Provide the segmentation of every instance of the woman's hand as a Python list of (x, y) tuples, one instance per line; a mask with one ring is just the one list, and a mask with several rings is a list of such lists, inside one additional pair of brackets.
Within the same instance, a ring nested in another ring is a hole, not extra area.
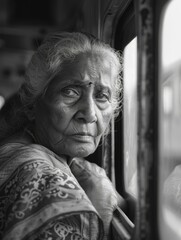
[(103, 221), (104, 225), (105, 235), (108, 237), (110, 231), (110, 225), (112, 218), (113, 212), (120, 203), (124, 201), (117, 193), (108, 177), (107, 177), (104, 169), (100, 167), (93, 163), (91, 163), (83, 159), (81, 159), (75, 158), (72, 162), (70, 166), (72, 172), (78, 181), (81, 186), (84, 190), (94, 206), (100, 215)]

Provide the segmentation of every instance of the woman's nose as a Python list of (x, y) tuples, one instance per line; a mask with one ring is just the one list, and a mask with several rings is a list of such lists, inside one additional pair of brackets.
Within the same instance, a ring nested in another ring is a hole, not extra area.
[(82, 99), (82, 100), (79, 104), (78, 111), (75, 116), (78, 121), (81, 121), (86, 123), (90, 123), (95, 122), (97, 121), (96, 108), (94, 100), (92, 97), (88, 97), (90, 98)]

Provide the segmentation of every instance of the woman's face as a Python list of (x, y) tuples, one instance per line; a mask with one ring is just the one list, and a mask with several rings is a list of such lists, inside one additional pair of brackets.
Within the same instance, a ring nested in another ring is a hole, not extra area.
[(49, 86), (43, 98), (38, 103), (36, 107), (36, 127), (35, 131), (38, 139), (41, 144), (47, 147), (59, 155), (64, 155), (72, 157), (83, 157), (87, 156), (95, 151), (101, 138), (108, 126), (113, 113), (112, 102), (112, 91), (114, 82), (110, 64), (107, 60), (101, 56), (91, 54), (89, 55), (80, 55), (72, 62), (64, 63), (61, 72), (54, 77)]

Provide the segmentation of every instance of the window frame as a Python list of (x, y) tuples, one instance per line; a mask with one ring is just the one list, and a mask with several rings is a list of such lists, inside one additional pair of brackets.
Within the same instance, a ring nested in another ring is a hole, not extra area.
[[(155, 0), (147, 0), (143, 1), (139, 0), (134, 1), (135, 8), (136, 30), (138, 45), (138, 71), (137, 75), (138, 81), (138, 130), (138, 152), (137, 156), (138, 172), (138, 202), (135, 201), (134, 197), (125, 192), (124, 185), (123, 161), (118, 161), (119, 157), (123, 157), (123, 149), (119, 149), (121, 144), (124, 148), (123, 135), (123, 124), (115, 123), (115, 129), (123, 136), (116, 136), (115, 143), (119, 144), (116, 151), (115, 167), (116, 171), (121, 171), (121, 176), (116, 177), (116, 185), (119, 192), (126, 200), (127, 208), (126, 214), (131, 220), (136, 218), (136, 224), (133, 239), (156, 239), (154, 240), (160, 239), (158, 224), (159, 219), (158, 204), (158, 181), (159, 177), (158, 166), (159, 157), (158, 153), (159, 131), (158, 127), (159, 117), (158, 101), (159, 79), (159, 44), (161, 17), (160, 13), (164, 8), (168, 0), (162, 0), (158, 2)], [(124, 21), (121, 17), (117, 28), (120, 33), (116, 34), (115, 43), (116, 49), (123, 50), (126, 42), (128, 42), (134, 38), (128, 33), (127, 37), (123, 30)], [(130, 208), (136, 212), (136, 216), (132, 216), (130, 213)]]
[[(126, 192), (124, 178), (124, 144), (124, 136), (123, 121), (123, 117), (122, 112), (115, 122), (115, 133), (115, 167), (116, 171), (115, 176), (116, 188), (119, 193), (123, 196), (126, 201), (127, 205), (125, 212), (129, 219), (133, 222), (135, 221), (136, 203), (136, 198), (132, 195), (130, 193)], [(115, 48), (119, 50), (122, 54), (124, 49), (127, 45), (130, 42), (136, 37), (136, 33), (135, 16), (134, 2), (132, 1), (127, 8), (120, 18), (118, 23), (116, 32), (115, 37)], [(124, 104), (123, 107), (124, 109)]]

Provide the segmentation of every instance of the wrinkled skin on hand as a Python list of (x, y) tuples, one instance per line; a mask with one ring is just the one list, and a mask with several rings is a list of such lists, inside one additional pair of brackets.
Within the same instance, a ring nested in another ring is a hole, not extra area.
[(107, 176), (106, 175), (105, 170), (93, 163), (91, 163), (83, 159), (74, 158), (70, 166), (72, 172), (87, 195), (98, 212), (100, 216), (102, 219), (104, 225), (105, 237), (104, 239), (109, 239), (110, 229), (110, 224), (112, 219), (113, 213), (113, 212), (119, 204), (123, 201), (114, 188), (111, 182)]

